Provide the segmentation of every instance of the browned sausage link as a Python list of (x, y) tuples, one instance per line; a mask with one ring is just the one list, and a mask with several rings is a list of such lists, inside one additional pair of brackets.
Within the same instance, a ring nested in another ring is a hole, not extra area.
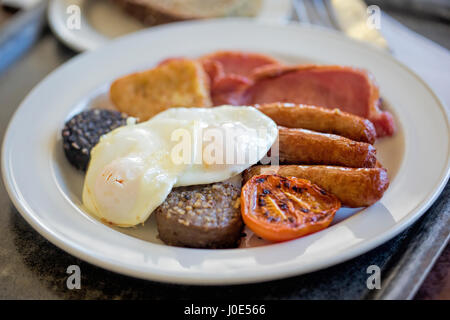
[(303, 129), (298, 129), (279, 127), (279, 153), (280, 163), (287, 164), (313, 164), (334, 165), (358, 168), (373, 168), (376, 164), (376, 149), (370, 144), (362, 142), (358, 142), (336, 135), (320, 133)]
[(376, 141), (376, 132), (373, 124), (368, 120), (358, 116), (343, 112), (338, 109), (331, 110), (326, 108), (300, 104), (280, 103), (271, 103), (267, 104), (255, 105), (255, 108), (262, 112), (275, 121), (278, 125), (290, 128), (300, 128), (312, 130), (325, 133), (330, 133), (340, 135), (356, 141), (366, 142), (372, 144)]
[(318, 185), (327, 191), (335, 195), (341, 202), (343, 206), (350, 207), (364, 207), (372, 205), (382, 197), (389, 185), (389, 180), (385, 168), (349, 168), (333, 166), (299, 166), (295, 165), (267, 166), (258, 165), (252, 167), (244, 172), (244, 183), (253, 176), (261, 174), (276, 174), (287, 177), (295, 177), (309, 180), (313, 183)]

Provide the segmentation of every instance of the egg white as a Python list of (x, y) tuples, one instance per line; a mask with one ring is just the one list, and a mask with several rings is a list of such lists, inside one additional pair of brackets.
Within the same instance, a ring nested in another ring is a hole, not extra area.
[(135, 125), (128, 125), (112, 131), (101, 138), (99, 143), (92, 149), (90, 162), (85, 179), (83, 191), (83, 202), (89, 211), (105, 222), (124, 227), (131, 226), (144, 222), (155, 208), (162, 203), (171, 190), (181, 172), (185, 170), (186, 164), (176, 164), (171, 161), (170, 153), (175, 142), (171, 141), (171, 133), (175, 130), (182, 128), (188, 131), (193, 131), (192, 121), (185, 121), (166, 119), (162, 121), (149, 121)]
[[(173, 187), (212, 183), (226, 180), (240, 173), (261, 159), (271, 147), (278, 135), (277, 126), (272, 120), (252, 107), (223, 106), (212, 108), (171, 108), (147, 121), (139, 124), (132, 123), (114, 130), (103, 136), (91, 152), (91, 158), (83, 188), (83, 203), (90, 212), (105, 222), (124, 227), (134, 226), (147, 220), (149, 216), (165, 199)], [(204, 134), (210, 132), (222, 133), (230, 131), (240, 133), (231, 140), (235, 143), (229, 144), (220, 139), (210, 139), (206, 141)], [(234, 154), (235, 160), (216, 163), (204, 155), (212, 150), (215, 157), (220, 149), (223, 154)], [(236, 155), (243, 156), (239, 163)]]
[[(275, 141), (278, 135), (278, 129), (274, 121), (253, 107), (224, 105), (219, 107), (209, 108), (172, 108), (156, 115), (153, 119), (181, 119), (195, 121), (196, 137), (202, 141), (197, 141), (193, 165), (186, 169), (179, 178), (175, 186), (185, 186), (201, 184), (206, 184), (223, 181), (240, 173), (263, 158)], [(214, 153), (209, 151), (223, 149), (222, 156), (217, 158)], [(219, 136), (224, 139), (215, 139)], [(201, 128), (201, 133), (197, 130)], [(212, 133), (217, 133), (215, 137)], [(219, 162), (214, 160), (223, 160)]]

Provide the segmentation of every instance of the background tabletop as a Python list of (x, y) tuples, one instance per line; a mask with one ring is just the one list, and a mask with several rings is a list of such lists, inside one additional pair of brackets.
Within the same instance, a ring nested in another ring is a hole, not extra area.
[[(91, 265), (72, 256), (54, 246), (32, 229), (15, 209), (6, 192), (3, 183), (0, 179), (0, 243), (0, 299), (166, 299), (170, 298), (181, 299), (249, 299), (368, 299), (392, 297), (415, 297), (419, 299), (450, 299), (450, 248), (446, 248), (424, 282), (425, 275), (434, 261), (434, 257), (428, 257), (428, 267), (418, 276), (411, 279), (409, 284), (397, 284), (399, 273), (407, 271), (403, 265), (419, 250), (413, 250), (426, 240), (432, 227), (441, 224), (444, 229), (443, 236), (433, 239), (436, 246), (441, 246), (448, 239), (449, 205), (450, 185), (446, 187), (436, 203), (419, 221), (395, 238), (375, 249), (350, 261), (310, 274), (270, 282), (233, 286), (214, 286), (210, 287), (173, 285), (141, 280), (113, 273)], [(61, 45), (46, 27), (35, 44), (19, 59), (0, 71), (0, 140), (2, 140), (9, 121), (20, 102), (34, 86), (53, 70), (77, 54)], [(448, 20), (423, 17), (388, 9), (389, 14), (415, 31), (450, 49), (450, 26)], [(368, 290), (366, 283), (368, 276), (366, 268), (371, 265), (378, 265), (382, 271), (382, 290)], [(68, 290), (66, 284), (68, 265), (79, 265), (81, 270), (81, 290)], [(387, 290), (394, 284), (409, 291), (401, 295), (392, 295), (392, 290)], [(0, 28), (10, 16), (9, 14), (0, 14)], [(421, 259), (426, 259), (426, 253), (420, 252)]]

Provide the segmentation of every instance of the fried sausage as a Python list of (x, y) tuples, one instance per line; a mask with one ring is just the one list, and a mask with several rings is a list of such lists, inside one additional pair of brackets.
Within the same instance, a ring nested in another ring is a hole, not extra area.
[(336, 135), (320, 133), (304, 129), (286, 128), (279, 126), (279, 157), (280, 163), (287, 164), (312, 164), (333, 165), (358, 168), (373, 168), (376, 164), (376, 149), (370, 144), (362, 142), (358, 142)]
[(330, 109), (308, 105), (301, 104), (281, 103), (271, 103), (267, 104), (255, 105), (257, 109), (265, 114), (277, 123), (278, 125), (290, 128), (300, 128), (312, 130), (325, 133), (330, 133), (340, 135), (356, 141), (365, 142), (372, 144), (375, 142), (376, 136), (375, 126), (369, 120), (349, 113), (343, 112), (338, 109)]
[(256, 165), (246, 170), (243, 175), (244, 183), (255, 175), (266, 174), (276, 174), (287, 177), (293, 176), (299, 178), (306, 179), (335, 195), (341, 202), (343, 206), (350, 207), (364, 207), (372, 205), (382, 197), (389, 185), (389, 181), (386, 169), (382, 168), (350, 168), (334, 166), (314, 166), (282, 165), (283, 166)]

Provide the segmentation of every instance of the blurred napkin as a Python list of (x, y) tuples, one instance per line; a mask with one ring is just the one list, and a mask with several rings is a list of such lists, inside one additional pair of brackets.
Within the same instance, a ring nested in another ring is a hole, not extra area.
[(418, 74), (421, 78), (425, 80), (440, 98), (450, 113), (450, 92), (449, 88), (450, 80), (450, 51), (434, 42), (424, 37), (409, 29), (388, 15), (383, 13), (381, 20), (381, 27), (380, 31), (388, 42), (394, 56)]
[(42, 0), (0, 0), (0, 4), (11, 7), (21, 9), (28, 9), (40, 2)]

